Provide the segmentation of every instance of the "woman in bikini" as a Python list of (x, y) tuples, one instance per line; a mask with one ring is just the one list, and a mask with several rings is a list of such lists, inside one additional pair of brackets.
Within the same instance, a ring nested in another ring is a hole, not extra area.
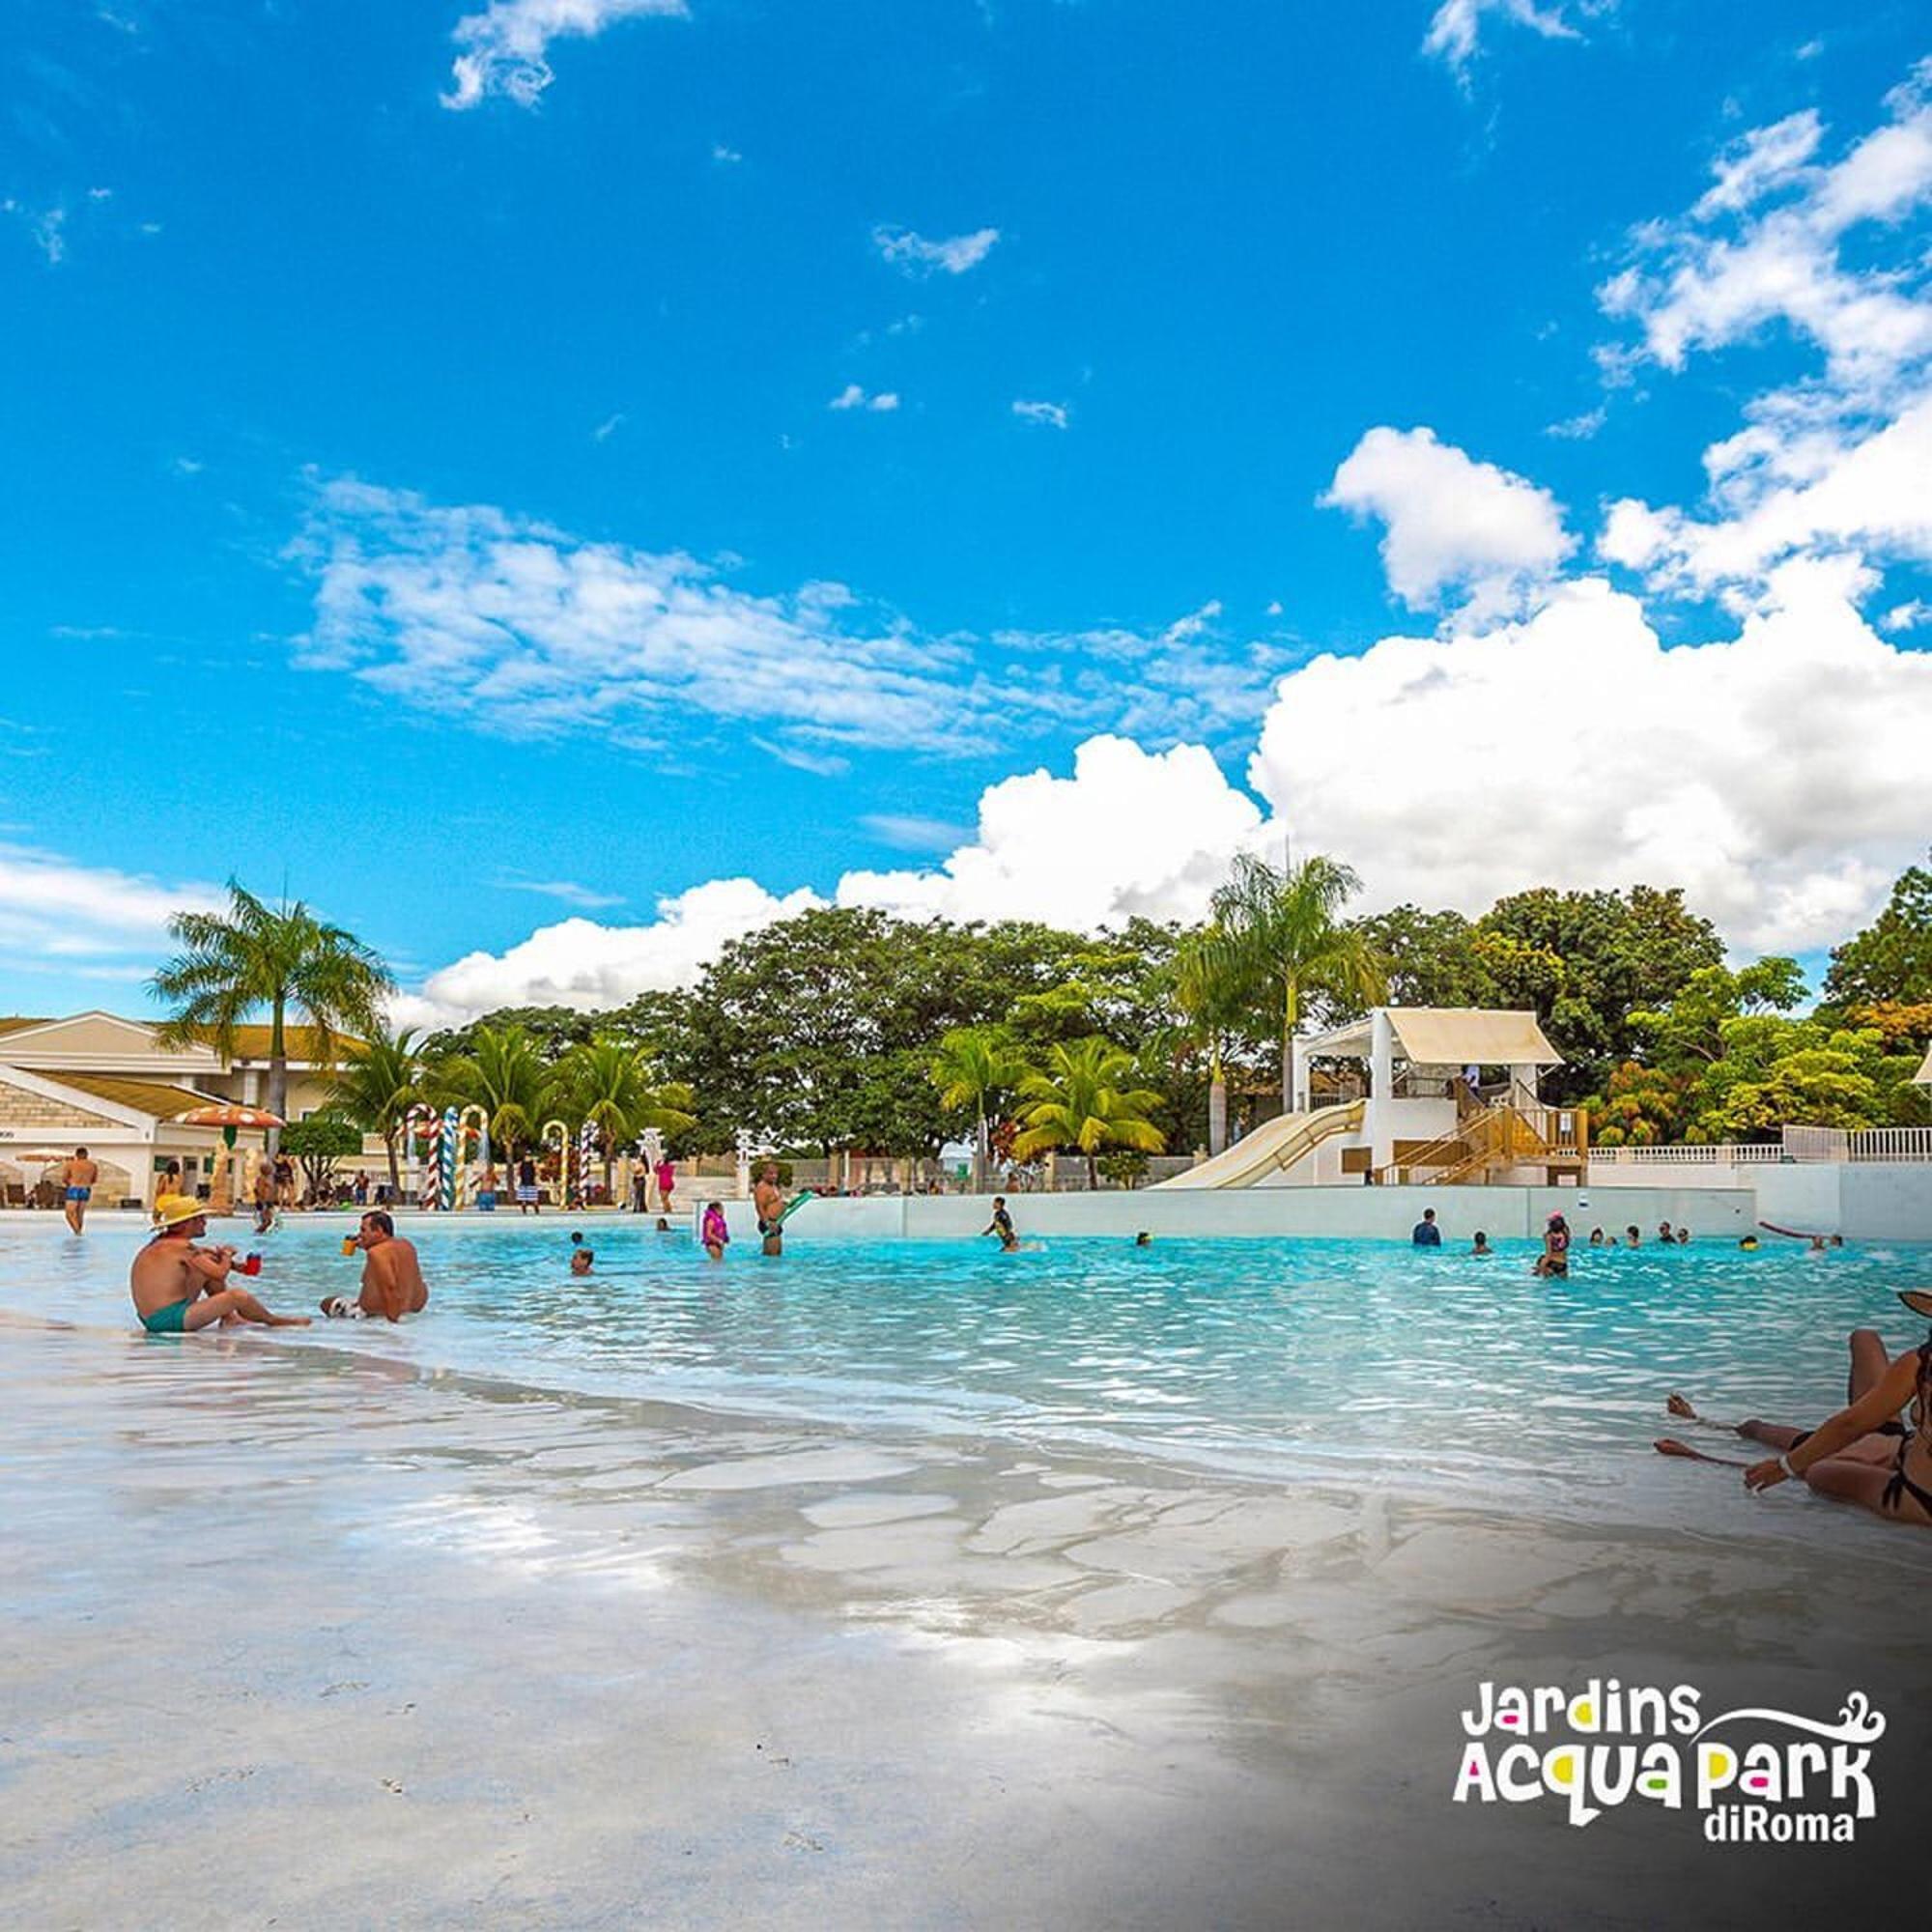
[[(1737, 1433), (1781, 1452), (1745, 1467), (1745, 1485), (1756, 1492), (1796, 1477), (1820, 1495), (1856, 1503), (1892, 1520), (1932, 1527), (1932, 1339), (1889, 1361), (1876, 1333), (1862, 1329), (1852, 1337), (1852, 1375), (1848, 1406), (1810, 1432), (1752, 1420), (1737, 1426)], [(1932, 1319), (1932, 1291), (1903, 1291), (1898, 1297), (1914, 1313)], [(1717, 1462), (1681, 1442), (1667, 1437), (1655, 1445), (1663, 1454)], [(1668, 1404), (1671, 1413), (1701, 1420), (1680, 1395)], [(1909, 1427), (1897, 1419), (1909, 1404), (1912, 1411)]]

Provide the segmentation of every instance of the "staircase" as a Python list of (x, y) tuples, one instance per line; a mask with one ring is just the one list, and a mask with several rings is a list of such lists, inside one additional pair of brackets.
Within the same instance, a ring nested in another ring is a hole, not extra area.
[(1587, 1173), (1587, 1120), (1582, 1110), (1546, 1107), (1519, 1090), (1504, 1101), (1487, 1106), (1472, 1106), (1451, 1131), (1378, 1170), (1377, 1180), (1382, 1184), (1486, 1184), (1498, 1174), (1522, 1166), (1541, 1166), (1550, 1185), (1566, 1175), (1581, 1180)]

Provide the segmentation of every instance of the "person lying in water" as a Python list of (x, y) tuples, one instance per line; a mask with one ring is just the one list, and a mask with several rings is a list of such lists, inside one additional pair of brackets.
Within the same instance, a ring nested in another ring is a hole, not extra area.
[[(1808, 1432), (1753, 1419), (1733, 1426), (1736, 1434), (1780, 1452), (1744, 1467), (1745, 1486), (1757, 1492), (1796, 1477), (1818, 1494), (1857, 1504), (1894, 1520), (1932, 1527), (1932, 1339), (1896, 1357), (1888, 1357), (1881, 1338), (1872, 1330), (1859, 1330), (1851, 1338), (1851, 1372), (1847, 1406)], [(1707, 1456), (1672, 1437), (1655, 1443), (1662, 1454), (1713, 1462), (1731, 1460)], [(1912, 1312), (1932, 1319), (1932, 1291), (1903, 1291), (1898, 1297)], [(1703, 1421), (1680, 1394), (1666, 1404), (1672, 1415)], [(1909, 1404), (1913, 1413), (1909, 1426), (1898, 1418)]]
[(413, 1242), (395, 1235), (392, 1217), (384, 1210), (372, 1210), (361, 1217), (355, 1242), (366, 1255), (358, 1298), (352, 1302), (346, 1295), (326, 1296), (321, 1304), (324, 1314), (336, 1319), (384, 1319), (397, 1322), (403, 1315), (421, 1312), (427, 1306), (428, 1293)]
[(246, 1290), (228, 1287), (227, 1278), (237, 1260), (233, 1246), (197, 1247), (194, 1240), (206, 1232), (206, 1212), (198, 1202), (179, 1195), (162, 1197), (155, 1207), (156, 1232), (137, 1252), (128, 1275), (131, 1298), (144, 1327), (151, 1334), (195, 1332), (212, 1325), (234, 1326), (249, 1323), (273, 1327), (310, 1325), (307, 1318), (275, 1316)]

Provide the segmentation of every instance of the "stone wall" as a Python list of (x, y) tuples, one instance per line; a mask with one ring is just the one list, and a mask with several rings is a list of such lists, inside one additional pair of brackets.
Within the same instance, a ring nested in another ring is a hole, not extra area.
[(46, 1129), (76, 1129), (120, 1127), (120, 1123), (110, 1121), (102, 1115), (55, 1101), (0, 1079), (0, 1125), (40, 1135)]

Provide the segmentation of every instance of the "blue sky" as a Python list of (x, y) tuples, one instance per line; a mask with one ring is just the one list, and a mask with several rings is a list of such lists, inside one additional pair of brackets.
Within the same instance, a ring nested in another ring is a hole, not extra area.
[[(138, 1006), (159, 909), (237, 876), (308, 896), (395, 958), (425, 1018), (522, 995), (594, 1000), (678, 979), (724, 934), (813, 896), (974, 916), (1191, 914), (1237, 845), (1318, 842), (1353, 862), (1376, 898), (1465, 904), (1527, 883), (1684, 882), (1742, 947), (1812, 951), (1854, 926), (1928, 833), (1926, 211), (1932, 169), (1923, 17), (1914, 8), (1470, 0), (1349, 8), (1000, 0), (802, 7), (745, 0), (16, 2), (0, 68), (0, 419), (11, 460), (0, 468), (0, 1007)], [(1515, 810), (1470, 797), (1506, 771)]]

